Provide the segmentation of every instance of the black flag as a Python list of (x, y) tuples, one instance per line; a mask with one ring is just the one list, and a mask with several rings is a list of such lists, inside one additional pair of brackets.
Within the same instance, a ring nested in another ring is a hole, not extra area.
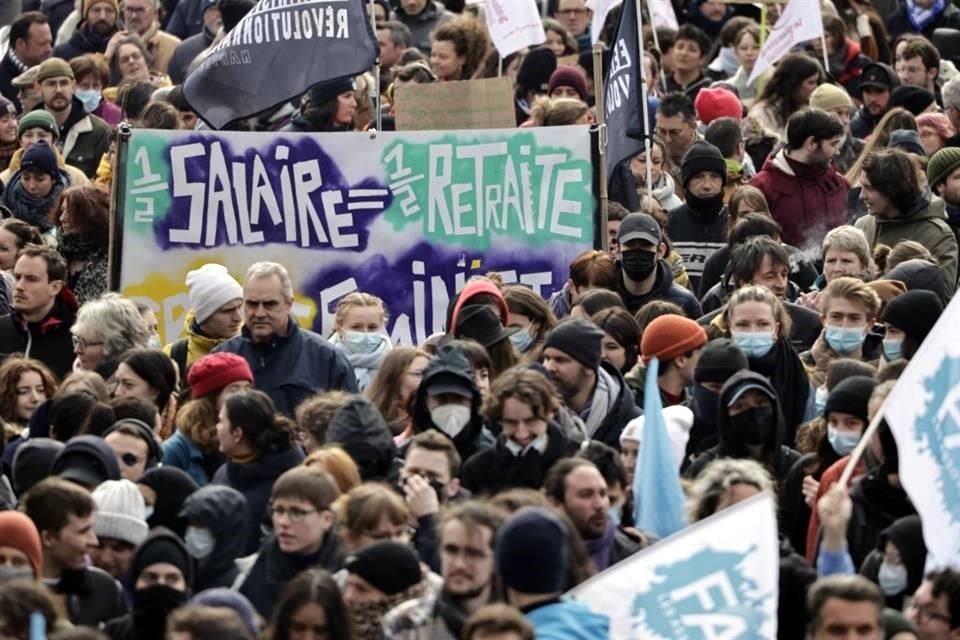
[(644, 149), (643, 138), (646, 134), (646, 127), (642, 117), (641, 60), (637, 29), (637, 0), (624, 0), (617, 36), (611, 51), (610, 67), (604, 85), (604, 106), (607, 131), (607, 174), (608, 180), (620, 163)]
[(252, 10), (224, 38), (186, 79), (184, 89), (186, 100), (206, 123), (216, 129), (276, 106), (306, 91), (311, 85), (339, 77), (356, 75), (370, 69), (377, 56), (377, 43), (361, 0), (259, 0)]

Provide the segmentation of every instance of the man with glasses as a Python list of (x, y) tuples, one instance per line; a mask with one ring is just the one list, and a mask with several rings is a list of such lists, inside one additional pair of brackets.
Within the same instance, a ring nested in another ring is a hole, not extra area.
[(356, 380), (352, 367), (346, 357), (324, 338), (310, 330), (300, 328), (296, 319), (292, 314), (293, 300), (293, 286), (286, 268), (280, 264), (272, 262), (257, 262), (248, 269), (245, 282), (243, 303), (244, 325), (241, 335), (229, 339), (214, 350), (238, 354), (247, 360), (254, 374), (254, 386), (268, 395), (281, 413), (292, 417), (295, 409), (305, 397), (330, 389), (340, 389), (352, 392), (357, 392)]
[(921, 640), (954, 640), (960, 636), (960, 573), (951, 569), (928, 573), (914, 595), (912, 603), (907, 610), (908, 617), (916, 626)]
[(61, 379), (72, 370), (74, 354), (70, 330), (76, 318), (77, 304), (72, 294), (63, 287), (67, 272), (66, 260), (55, 250), (44, 246), (28, 245), (23, 250), (14, 267), (13, 311), (0, 319), (0, 362), (16, 352), (42, 362)]
[(701, 139), (697, 131), (697, 117), (695, 108), (691, 99), (682, 93), (671, 93), (662, 98), (655, 117), (655, 134), (665, 145), (671, 164), (674, 169), (672, 176), (676, 181), (680, 179), (680, 169), (684, 156), (689, 148), (696, 140)]
[(461, 637), (465, 620), (478, 609), (496, 600), (492, 584), (494, 575), (494, 542), (497, 531), (507, 515), (490, 504), (469, 500), (445, 512), (440, 527), (441, 572), (444, 582), (439, 594), (431, 594), (405, 602), (387, 613), (383, 624), (386, 640), (417, 640), (424, 637), (433, 640), (454, 640)]
[(161, 73), (167, 73), (170, 60), (176, 48), (182, 42), (179, 38), (161, 30), (158, 20), (159, 0), (125, 0), (123, 7), (123, 13), (127, 31), (139, 35), (147, 46), (147, 50), (152, 61), (151, 70)]
[(590, 47), (590, 24), (592, 12), (586, 5), (586, 0), (559, 0), (555, 16), (577, 42), (580, 52), (588, 51)]

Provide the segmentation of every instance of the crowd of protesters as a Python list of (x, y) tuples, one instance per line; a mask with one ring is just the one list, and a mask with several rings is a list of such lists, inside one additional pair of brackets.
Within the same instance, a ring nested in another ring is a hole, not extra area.
[[(651, 147), (613, 169), (604, 246), (577, 256), (562, 287), (548, 300), (493, 273), (472, 277), (450, 302), (445, 332), (416, 345), (394, 345), (388, 329), (391, 309), (369, 292), (354, 292), (337, 301), (333, 332), (321, 336), (292, 315), (298, 286), (281, 262), (256, 262), (240, 275), (212, 262), (190, 270), (184, 336), (163, 346), (152, 309), (107, 290), (112, 151), (121, 118), (146, 129), (203, 129), (180, 88), (184, 79), (255, 4), (253, 0), (26, 0), (9, 20), (0, 72), (0, 446), (0, 638), (31, 639), (31, 617), (42, 616), (49, 639), (171, 640), (592, 639), (608, 637), (610, 620), (562, 594), (660, 540), (634, 522), (634, 483), (643, 435), (646, 366), (659, 360), (657, 385), (692, 524), (762, 491), (776, 498), (781, 546), (778, 638), (937, 640), (960, 637), (960, 572), (926, 572), (922, 524), (900, 482), (896, 441), (883, 421), (844, 487), (839, 481), (862, 434), (948, 304), (957, 285), (960, 226), (960, 79), (960, 8), (950, 0), (818, 0), (826, 38), (798, 47), (750, 83), (762, 41), (759, 7), (711, 0), (673, 0), (681, 27), (644, 32)], [(499, 59), (476, 4), (430, 0), (376, 0), (372, 5), (382, 72), (313, 85), (303, 96), (233, 127), (278, 133), (366, 130), (377, 120), (371, 96), (382, 91), (383, 127), (393, 127), (396, 93), (423, 84), (509, 75), (514, 80), (518, 127), (595, 123), (591, 14), (585, 0), (546, 1), (545, 44)], [(621, 12), (615, 6), (601, 27), (600, 40), (611, 45)], [(767, 5), (770, 26), (781, 9)]]

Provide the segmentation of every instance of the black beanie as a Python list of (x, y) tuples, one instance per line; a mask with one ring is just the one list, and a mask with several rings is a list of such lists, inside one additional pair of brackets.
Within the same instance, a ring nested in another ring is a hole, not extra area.
[(709, 171), (718, 174), (725, 185), (727, 173), (726, 163), (719, 149), (708, 142), (700, 140), (693, 143), (684, 154), (681, 165), (681, 185), (685, 190), (690, 179), (698, 173)]
[(707, 343), (702, 351), (694, 373), (694, 378), (697, 383), (709, 382), (722, 384), (739, 371), (748, 369), (749, 365), (746, 355), (732, 340), (725, 338), (718, 338)]
[(867, 376), (851, 376), (838, 383), (830, 392), (824, 410), (824, 417), (831, 412), (842, 412), (858, 417), (866, 423), (869, 422), (868, 411), (869, 401), (877, 382), (874, 378)]
[(346, 560), (345, 568), (350, 573), (358, 576), (383, 593), (388, 596), (400, 593), (420, 582), (422, 575), (418, 556), (410, 546), (391, 541), (382, 541), (363, 548)]
[(543, 348), (552, 347), (568, 355), (590, 369), (596, 371), (600, 366), (602, 351), (601, 345), (604, 334), (594, 323), (583, 319), (568, 319), (557, 325), (553, 330), (548, 333)]
[(159, 563), (168, 563), (177, 567), (183, 575), (188, 588), (192, 585), (193, 575), (193, 561), (184, 544), (178, 536), (165, 527), (155, 527), (136, 551), (130, 565), (131, 584), (135, 584), (138, 578), (145, 569), (151, 565)]
[(568, 567), (568, 530), (563, 521), (549, 509), (542, 507), (528, 507), (519, 510), (509, 518), (497, 532), (495, 554), (496, 570), (506, 587), (528, 594), (548, 594), (562, 591)]
[(556, 56), (550, 48), (540, 47), (532, 50), (525, 56), (518, 70), (516, 78), (516, 83), (524, 92), (529, 91), (544, 93), (548, 91), (550, 78), (557, 66)]
[(353, 76), (344, 76), (335, 79), (315, 84), (309, 89), (309, 97), (311, 105), (315, 107), (335, 99), (342, 94), (354, 90)]
[(911, 85), (902, 85), (897, 87), (891, 92), (888, 109), (892, 109), (896, 107), (903, 107), (915, 116), (922, 114), (935, 100), (935, 96), (931, 92), (924, 88)]
[(917, 290), (927, 290), (936, 294), (945, 307), (949, 302), (953, 292), (948, 289), (946, 276), (942, 268), (938, 265), (922, 259), (911, 259), (900, 263), (884, 275), (884, 279), (901, 281), (908, 291)]
[(896, 297), (888, 303), (883, 315), (882, 321), (890, 324), (904, 332), (907, 338), (911, 339), (919, 345), (933, 328), (942, 313), (944, 308), (937, 295), (929, 291), (919, 289), (906, 292)]

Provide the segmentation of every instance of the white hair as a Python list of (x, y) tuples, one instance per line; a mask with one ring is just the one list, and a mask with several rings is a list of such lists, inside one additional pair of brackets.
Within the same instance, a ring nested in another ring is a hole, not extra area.
[(134, 301), (114, 293), (107, 293), (97, 299), (89, 301), (79, 309), (73, 329), (75, 334), (85, 330), (94, 334), (104, 342), (103, 347), (104, 355), (112, 357), (119, 357), (128, 350), (135, 348), (145, 348), (149, 344), (150, 332)]
[(941, 90), (942, 100), (944, 109), (954, 108), (956, 109), (960, 109), (960, 77), (951, 80), (945, 84), (943, 86)]
[(281, 282), (284, 297), (288, 300), (293, 300), (293, 286), (287, 269), (281, 264), (275, 262), (265, 261), (253, 263), (248, 269), (246, 275), (246, 282), (255, 279), (266, 278), (276, 276)]

